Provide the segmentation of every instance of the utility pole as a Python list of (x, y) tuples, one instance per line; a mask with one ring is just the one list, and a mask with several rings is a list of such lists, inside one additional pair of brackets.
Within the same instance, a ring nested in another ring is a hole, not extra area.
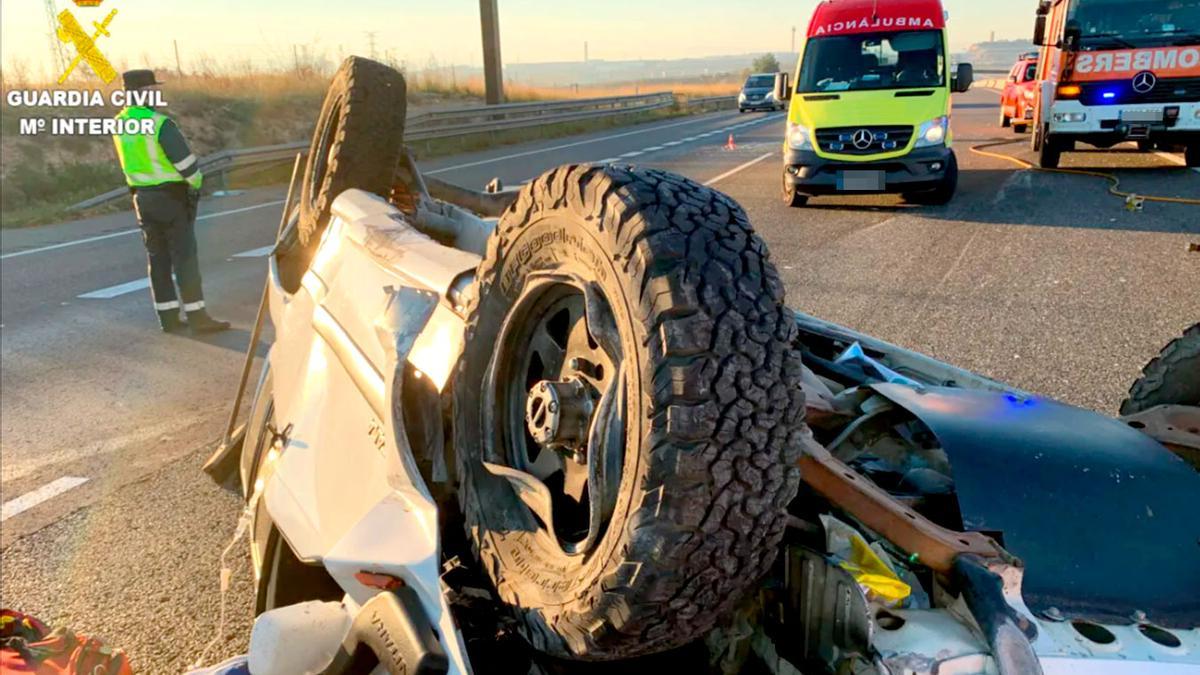
[(485, 100), (488, 105), (500, 104), (504, 100), (503, 87), (503, 71), (501, 56), (499, 22), (497, 0), (480, 0), (480, 7), (485, 84)]
[(370, 59), (377, 60), (376, 39), (377, 31), (367, 31), (365, 33), (367, 37), (369, 46)]
[(63, 50), (62, 44), (57, 35), (58, 23), (58, 15), (56, 7), (55, 0), (45, 0), (44, 6), (46, 12), (49, 29), (48, 35), (50, 42), (51, 55), (50, 60), (50, 67), (54, 69), (53, 77), (57, 77), (57, 74), (66, 70), (67, 62)]
[(181, 78), (183, 77), (181, 65), (181, 61), (178, 46), (177, 40), (173, 40), (175, 58), (176, 62), (177, 72), (177, 77)]
[(791, 53), (796, 53), (796, 27), (792, 25), (791, 30)]

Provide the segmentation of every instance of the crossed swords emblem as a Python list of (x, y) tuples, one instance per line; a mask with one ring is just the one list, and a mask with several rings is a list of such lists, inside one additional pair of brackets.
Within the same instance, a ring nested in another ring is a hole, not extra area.
[(96, 41), (100, 36), (111, 37), (107, 27), (115, 17), (117, 10), (113, 9), (102, 22), (92, 22), (96, 29), (95, 34), (89, 35), (69, 10), (64, 10), (58, 15), (59, 25), (57, 29), (57, 36), (62, 42), (74, 45), (78, 53), (58, 79), (58, 84), (62, 85), (81, 62), (86, 61), (91, 68), (106, 84), (110, 83), (118, 76), (112, 65), (96, 46)]

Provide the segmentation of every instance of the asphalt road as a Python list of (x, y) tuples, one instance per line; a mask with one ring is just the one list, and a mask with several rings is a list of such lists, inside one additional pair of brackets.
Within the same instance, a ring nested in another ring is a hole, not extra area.
[[(4, 233), (0, 242), (0, 494), (6, 506), (1, 535), (0, 603), (104, 638), (129, 651), (139, 672), (180, 672), (217, 632), (219, 555), (232, 534), (241, 501), (211, 485), (198, 469), (221, 431), (261, 289), (265, 261), (259, 249), (271, 242), (283, 189), (263, 189), (205, 202), (198, 230), (206, 290), (213, 313), (234, 322), (236, 330), (205, 340), (159, 334), (143, 279), (146, 261), (130, 213)], [(970, 144), (1015, 137), (995, 125), (998, 96), (987, 89), (956, 97), (953, 128), (962, 174), (958, 197), (945, 207), (912, 207), (891, 196), (815, 198), (806, 209), (788, 209), (778, 195), (783, 114), (717, 113), (427, 162), (426, 171), (462, 185), (480, 187), (493, 177), (517, 185), (560, 163), (611, 160), (660, 166), (710, 183), (742, 203), (783, 273), (791, 306), (1043, 394), (1097, 410), (1113, 412), (1139, 369), (1167, 340), (1200, 317), (1200, 254), (1185, 252), (1190, 242), (1200, 243), (1200, 206), (1147, 203), (1141, 212), (1127, 211), (1098, 178), (1029, 172), (967, 151)], [(1181, 166), (1178, 156), (1083, 152), (1067, 155), (1064, 165), (1116, 171), (1124, 188), (1142, 193), (1200, 198), (1200, 175)], [(209, 657), (227, 656), (244, 647), (250, 623), (251, 590), (244, 542), (228, 557), (234, 569), (225, 635)], [(17, 514), (14, 509), (54, 490), (65, 490)], [(1024, 142), (1002, 150), (1032, 159)], [(723, 149), (732, 132), (737, 149)]]

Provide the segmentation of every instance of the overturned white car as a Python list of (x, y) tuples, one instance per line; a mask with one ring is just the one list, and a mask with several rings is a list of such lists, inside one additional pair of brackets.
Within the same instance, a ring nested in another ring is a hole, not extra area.
[(1121, 421), (1053, 402), (787, 309), (779, 277), (738, 203), (678, 175), (633, 167), (580, 165), (555, 168), (517, 193), (473, 193), (423, 178), (403, 145), (404, 83), (398, 72), (357, 57), (339, 70), (322, 112), (294, 210), (271, 258), (265, 303), (276, 333), (240, 443), (225, 445), (208, 467), (220, 481), (239, 473), (247, 500), (258, 595), (250, 668), (255, 673), (629, 672), (653, 668), (700, 672), (847, 673), (1182, 673), (1200, 670), (1200, 474), (1184, 460), (1200, 449), (1200, 400), (1145, 401)]

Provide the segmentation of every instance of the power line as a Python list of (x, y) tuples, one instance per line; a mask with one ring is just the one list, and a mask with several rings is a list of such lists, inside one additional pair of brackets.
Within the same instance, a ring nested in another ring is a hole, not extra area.
[(66, 70), (67, 64), (66, 58), (60, 41), (57, 34), (58, 24), (58, 15), (55, 0), (45, 0), (44, 5), (49, 28), (48, 37), (50, 41), (51, 58), (50, 62), (56, 73), (60, 73)]

